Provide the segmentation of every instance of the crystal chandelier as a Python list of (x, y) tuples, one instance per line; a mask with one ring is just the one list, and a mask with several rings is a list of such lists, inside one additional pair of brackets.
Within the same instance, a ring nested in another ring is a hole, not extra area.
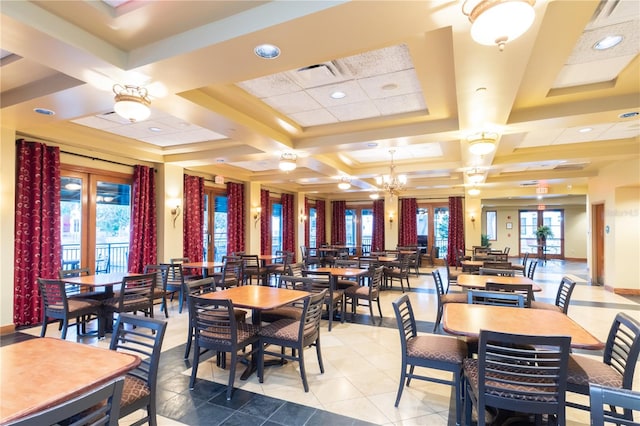
[(406, 175), (396, 175), (394, 170), (395, 168), (393, 157), (395, 150), (390, 150), (391, 158), (390, 170), (389, 174), (384, 175), (376, 177), (376, 182), (382, 189), (384, 191), (390, 194), (391, 198), (392, 198), (404, 189), (407, 182)]

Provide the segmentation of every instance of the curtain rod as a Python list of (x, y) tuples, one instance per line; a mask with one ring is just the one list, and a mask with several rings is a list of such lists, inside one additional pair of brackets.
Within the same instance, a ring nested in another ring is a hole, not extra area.
[[(135, 165), (127, 164), (111, 160), (109, 160), (97, 157), (93, 157), (88, 155), (80, 154), (77, 153), (60, 150), (60, 153), (62, 153), (75, 156), (84, 158), (96, 161), (100, 161), (113, 164), (125, 166), (130, 167), (135, 167)], [(153, 170), (157, 172), (157, 171), (154, 167)]]

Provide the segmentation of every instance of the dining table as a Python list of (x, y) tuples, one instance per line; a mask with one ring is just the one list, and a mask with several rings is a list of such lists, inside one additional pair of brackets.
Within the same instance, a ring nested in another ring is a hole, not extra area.
[(0, 388), (0, 424), (4, 425), (57, 405), (90, 391), (100, 385), (122, 376), (139, 365), (141, 360), (138, 356), (65, 340), (44, 337), (30, 339), (0, 347), (0, 369), (2, 380)]
[(543, 289), (530, 278), (522, 276), (515, 276), (511, 277), (505, 276), (480, 275), (470, 274), (461, 274), (457, 276), (456, 284), (464, 288), (485, 289), (487, 282), (490, 282), (500, 284), (511, 285), (532, 284), (532, 292), (541, 292)]
[(202, 261), (198, 262), (188, 262), (182, 263), (182, 269), (197, 269), (201, 270), (202, 277), (206, 278), (212, 274), (208, 273), (213, 270), (222, 268), (224, 266), (224, 262), (206, 261)]
[(484, 260), (463, 260), (459, 263), (461, 263), (462, 269), (465, 272), (477, 272), (484, 264)]
[[(232, 300), (234, 307), (244, 308), (252, 310), (252, 323), (257, 325), (261, 324), (261, 312), (264, 310), (277, 308), (304, 298), (312, 294), (305, 291), (257, 285), (244, 285), (199, 295), (198, 297), (215, 300), (224, 299)], [(251, 361), (241, 376), (241, 380), (246, 380), (257, 368), (256, 361), (253, 356)], [(265, 362), (265, 365), (270, 365), (270, 362)]]
[(481, 330), (487, 330), (514, 334), (537, 335), (543, 336), (558, 335), (571, 336), (571, 347), (575, 349), (600, 350), (604, 348), (604, 343), (594, 336), (579, 324), (563, 313), (551, 310), (533, 309), (489, 305), (456, 303), (448, 303), (444, 305), (442, 321), (443, 330), (452, 335), (478, 338)]

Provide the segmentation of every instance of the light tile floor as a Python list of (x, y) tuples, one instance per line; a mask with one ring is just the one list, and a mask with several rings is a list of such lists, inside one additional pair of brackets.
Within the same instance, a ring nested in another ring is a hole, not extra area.
[[(335, 323), (332, 331), (328, 333), (324, 319), (321, 340), (325, 374), (320, 374), (314, 349), (308, 349), (305, 356), (310, 392), (304, 393), (296, 362), (266, 369), (264, 383), (259, 383), (255, 374), (245, 381), (238, 379), (243, 368), (238, 368), (233, 401), (229, 404), (223, 397), (229, 371), (218, 368), (210, 358), (202, 361), (198, 371), (199, 381), (194, 391), (187, 389), (191, 362), (182, 360), (187, 327), (187, 312), (177, 313), (177, 302), (170, 303), (168, 329), (163, 346), (158, 397), (159, 425), (232, 424), (298, 425), (307, 424), (447, 425), (456, 423), (450, 386), (415, 380), (404, 392), (398, 409), (393, 406), (397, 390), (400, 370), (400, 344), (391, 303), (402, 293), (398, 290), (383, 291), (381, 300), (384, 320), (373, 325), (366, 308), (359, 308), (354, 322)], [(579, 279), (571, 300), (569, 316), (604, 342), (616, 312), (624, 311), (640, 319), (640, 298), (615, 295), (602, 287), (589, 285), (586, 263), (551, 260), (545, 265), (538, 265), (535, 281), (543, 287), (543, 293), (536, 293), (536, 299), (553, 303), (562, 275), (569, 274)], [(437, 302), (430, 268), (421, 268), (421, 276), (412, 276), (410, 296), (421, 332), (431, 332), (435, 318)], [(588, 413), (567, 407), (568, 426), (589, 424)], [(79, 341), (104, 347), (108, 346), (108, 340), (83, 337)], [(47, 336), (61, 336), (55, 324), (48, 327)], [(39, 336), (40, 326), (20, 331)], [(575, 351), (602, 359), (602, 352)], [(141, 416), (135, 413), (120, 423), (126, 424)], [(76, 340), (74, 329), (70, 328), (67, 339)], [(634, 383), (634, 389), (640, 389), (640, 371)], [(434, 375), (447, 376), (443, 372), (432, 371)], [(156, 311), (156, 318), (164, 318), (163, 313)], [(570, 399), (587, 401), (572, 395)]]

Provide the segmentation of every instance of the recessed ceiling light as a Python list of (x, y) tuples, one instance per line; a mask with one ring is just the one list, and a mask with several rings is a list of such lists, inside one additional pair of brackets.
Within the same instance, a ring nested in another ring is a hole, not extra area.
[(578, 132), (583, 133), (591, 132), (594, 129), (590, 127), (584, 127), (586, 128), (582, 128), (578, 130)]
[(35, 108), (33, 111), (39, 114), (46, 115), (50, 116), (55, 115), (55, 112), (51, 110), (43, 108)]
[(272, 59), (277, 58), (280, 54), (280, 50), (277, 46), (270, 44), (262, 44), (254, 47), (254, 53), (259, 57), (266, 59)]
[(620, 118), (629, 118), (634, 117), (639, 115), (640, 113), (636, 111), (632, 111), (634, 112), (629, 112), (620, 114), (619, 117)]
[(623, 40), (623, 36), (619, 35), (611, 35), (605, 37), (594, 44), (593, 49), (598, 50), (604, 50), (609, 49), (619, 44)]
[(341, 91), (335, 91), (330, 94), (330, 97), (334, 99), (341, 99), (345, 97), (346, 97), (346, 93), (345, 93)]
[(378, 145), (378, 143), (372, 142), (368, 143), (365, 145), (368, 147), (377, 147)]
[(158, 127), (149, 127), (149, 131), (154, 132), (160, 132), (164, 129), (162, 129)]

